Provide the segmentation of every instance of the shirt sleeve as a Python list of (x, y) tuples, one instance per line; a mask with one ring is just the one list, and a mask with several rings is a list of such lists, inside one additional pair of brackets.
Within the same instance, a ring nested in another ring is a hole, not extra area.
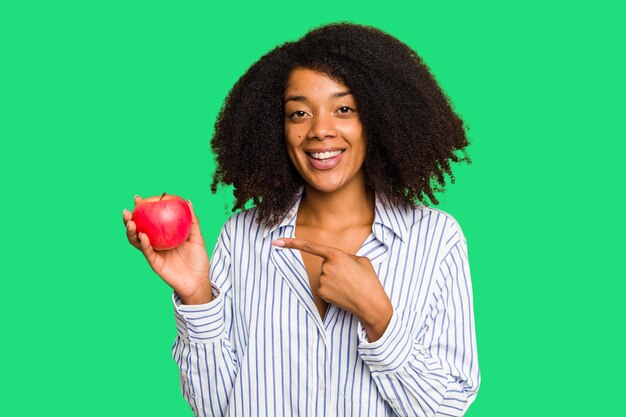
[(179, 368), (180, 374), (181, 391), (196, 416), (223, 416), (227, 413), (228, 402), (238, 370), (237, 352), (229, 330), (232, 319), (231, 286), (231, 261), (228, 249), (229, 237), (226, 225), (222, 230), (211, 259), (210, 274), (214, 300), (206, 304), (196, 305), (184, 305), (175, 292), (173, 296), (176, 324), (178, 334), (173, 347), (173, 356)]
[[(400, 307), (395, 308), (389, 325), (380, 339), (371, 343), (367, 339), (364, 329), (359, 327), (359, 354), (368, 367), (380, 393), (399, 416), (462, 416), (474, 400), (480, 384), (480, 375), (478, 366), (474, 322), (472, 292), (466, 242), (462, 240), (455, 244), (441, 262), (433, 277), (435, 284), (435, 293), (428, 309), (422, 312), (411, 311)], [(421, 327), (413, 326), (421, 314), (427, 315)]]

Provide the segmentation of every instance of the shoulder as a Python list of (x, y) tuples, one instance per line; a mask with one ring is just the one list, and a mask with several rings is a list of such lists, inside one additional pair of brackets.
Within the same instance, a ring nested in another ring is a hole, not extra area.
[(225, 250), (226, 252), (231, 253), (237, 248), (247, 243), (253, 236), (263, 234), (263, 224), (259, 224), (257, 220), (258, 216), (258, 212), (256, 208), (240, 211), (233, 214), (224, 222), (219, 235), (215, 249)]
[(458, 243), (466, 244), (466, 238), (458, 221), (453, 215), (443, 210), (423, 205), (419, 205), (414, 208), (406, 209), (404, 218), (407, 229), (409, 235), (421, 240), (428, 240), (440, 246), (444, 254)]
[(265, 223), (258, 221), (258, 209), (255, 207), (249, 209), (236, 212), (227, 219), (223, 227), (223, 231), (227, 233), (231, 239), (239, 237), (242, 235), (250, 235), (251, 232), (261, 232), (266, 228)]

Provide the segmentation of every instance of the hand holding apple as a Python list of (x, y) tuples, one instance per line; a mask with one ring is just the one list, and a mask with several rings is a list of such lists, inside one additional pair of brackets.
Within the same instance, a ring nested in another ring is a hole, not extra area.
[[(126, 227), (126, 233), (129, 243), (142, 252), (151, 267), (167, 284), (173, 288), (185, 304), (203, 304), (212, 300), (212, 293), (209, 275), (209, 260), (197, 217), (190, 201), (184, 201), (179, 196), (165, 201), (182, 203), (186, 210), (178, 206), (176, 212), (182, 220), (179, 225), (172, 228), (179, 232), (172, 235), (168, 235), (164, 242), (159, 242), (166, 247), (181, 240), (183, 241), (170, 249), (158, 249), (152, 246), (148, 232), (139, 230), (139, 223), (145, 220), (142, 216), (153, 217), (159, 217), (158, 213), (147, 214), (144, 209), (156, 204), (165, 195), (144, 199), (135, 195), (135, 213), (124, 209), (123, 220)], [(185, 213), (187, 209), (191, 219), (188, 233), (186, 231)], [(160, 239), (157, 234), (155, 239)]]
[(192, 222), (190, 209), (187, 203), (180, 197), (173, 195), (169, 195), (164, 192), (160, 197), (151, 197), (137, 201), (135, 209), (132, 215), (132, 219), (136, 225), (138, 233), (147, 233), (152, 246), (156, 250), (165, 250), (172, 249), (186, 241), (189, 236)]

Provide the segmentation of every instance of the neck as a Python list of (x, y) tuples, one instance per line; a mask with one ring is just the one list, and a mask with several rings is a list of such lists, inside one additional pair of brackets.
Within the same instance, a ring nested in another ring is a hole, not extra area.
[(322, 192), (306, 184), (304, 194), (298, 212), (297, 224), (311, 226), (326, 229), (341, 229), (347, 227), (373, 223), (375, 199), (374, 192), (366, 187), (364, 182), (350, 185), (332, 193)]

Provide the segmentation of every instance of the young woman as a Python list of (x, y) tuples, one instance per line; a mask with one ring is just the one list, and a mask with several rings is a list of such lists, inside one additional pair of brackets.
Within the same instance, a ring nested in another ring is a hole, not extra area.
[[(172, 287), (178, 334), (172, 353), (180, 368), (182, 392), (197, 416), (407, 416), (462, 416), (474, 399), (480, 383), (474, 328), (471, 285), (465, 237), (453, 216), (427, 206), (426, 198), (437, 204), (434, 194), (445, 186), (444, 173), (453, 178), (449, 163), (470, 160), (458, 155), (468, 144), (463, 123), (419, 56), (405, 44), (378, 29), (352, 24), (331, 24), (311, 31), (298, 41), (285, 43), (259, 59), (234, 86), (217, 120), (212, 145), (218, 164), (212, 190), (221, 184), (234, 185), (236, 213), (225, 223), (209, 263), (196, 214), (190, 238), (181, 246), (168, 251), (153, 251), (147, 236), (137, 233), (129, 211), (123, 212), (129, 241), (144, 254), (153, 270)], [(250, 200), (255, 208), (244, 209)]]

